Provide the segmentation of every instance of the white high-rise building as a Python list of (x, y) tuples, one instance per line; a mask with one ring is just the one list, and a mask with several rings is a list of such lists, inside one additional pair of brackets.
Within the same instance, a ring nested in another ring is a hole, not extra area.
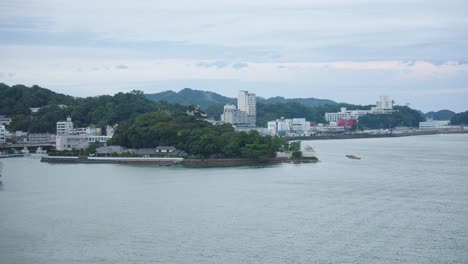
[(245, 91), (241, 90), (240, 92), (239, 90), (238, 101), (238, 110), (239, 110), (246, 113), (247, 115), (248, 121), (251, 125), (255, 125), (256, 121), (256, 95), (247, 91)]
[(383, 111), (392, 110), (394, 101), (388, 96), (380, 96), (378, 100), (376, 102), (376, 106), (372, 108), (372, 110), (377, 111)]
[(66, 121), (63, 121), (57, 122), (57, 135), (68, 135), (72, 132), (73, 128), (73, 123), (70, 117), (68, 117)]

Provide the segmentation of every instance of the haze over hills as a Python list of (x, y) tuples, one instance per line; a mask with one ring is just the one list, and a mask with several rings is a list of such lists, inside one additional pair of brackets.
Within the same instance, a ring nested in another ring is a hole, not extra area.
[[(217, 105), (223, 105), (228, 103), (236, 105), (237, 99), (224, 96), (213, 92), (185, 88), (178, 92), (171, 91), (166, 91), (159, 93), (149, 94), (145, 94), (146, 98), (156, 101), (166, 101), (170, 103), (185, 105), (200, 105), (204, 109)], [(276, 103), (288, 103), (292, 102), (301, 104), (305, 106), (312, 107), (324, 105), (328, 104), (335, 105), (338, 103), (328, 99), (306, 98), (295, 98), (287, 99), (283, 97), (274, 97), (266, 99), (261, 97), (257, 97), (258, 102), (267, 104)]]

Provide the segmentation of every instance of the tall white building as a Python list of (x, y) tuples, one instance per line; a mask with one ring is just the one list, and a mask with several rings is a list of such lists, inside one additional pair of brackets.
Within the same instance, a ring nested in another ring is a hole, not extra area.
[(68, 117), (66, 121), (63, 121), (57, 122), (56, 126), (57, 130), (57, 135), (68, 135), (72, 132), (73, 128), (73, 123), (70, 117)]
[(239, 90), (238, 101), (238, 110), (239, 110), (246, 113), (247, 115), (248, 121), (251, 125), (255, 125), (256, 121), (256, 95), (247, 91), (245, 91), (241, 90), (240, 92)]
[(235, 105), (229, 104), (225, 104), (223, 113), (221, 116), (221, 121), (235, 125), (246, 126), (255, 126), (256, 122), (256, 98), (255, 94), (250, 93), (240, 90), (238, 98), (238, 105), (237, 110)]
[(6, 129), (4, 125), (0, 125), (0, 143), (5, 143), (6, 141)]

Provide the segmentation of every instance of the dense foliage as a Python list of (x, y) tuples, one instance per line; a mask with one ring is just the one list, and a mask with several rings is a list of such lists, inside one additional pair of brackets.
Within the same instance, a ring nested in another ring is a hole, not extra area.
[(188, 116), (183, 113), (175, 113), (167, 111), (147, 113), (139, 116), (127, 123), (119, 126), (113, 138), (109, 144), (114, 144), (124, 146), (130, 148), (151, 148), (159, 146), (172, 146), (185, 151), (189, 154), (198, 157), (206, 157), (229, 158), (239, 157), (263, 160), (274, 157), (277, 151), (283, 148), (286, 142), (279, 138), (268, 136), (261, 136), (257, 131), (245, 132), (235, 132), (233, 128), (228, 124), (214, 126), (204, 121), (199, 120), (192, 116)]
[(359, 118), (359, 127), (366, 129), (387, 129), (394, 128), (399, 126), (414, 127), (419, 127), (419, 122), (424, 121), (424, 118), (419, 111), (410, 108), (406, 106), (395, 106), (394, 108), (396, 111), (391, 114), (368, 114)]
[(453, 125), (468, 125), (468, 111), (467, 111), (456, 114), (452, 117), (450, 123)]
[[(154, 111), (167, 110), (185, 111), (186, 107), (175, 105), (171, 105), (164, 102), (156, 102), (146, 99), (141, 91), (134, 91), (130, 93), (119, 93), (113, 96), (102, 96), (83, 98), (76, 98), (56, 93), (52, 91), (36, 86), (29, 88), (22, 85), (17, 85), (10, 87), (4, 84), (0, 84), (0, 114), (7, 115), (13, 120), (8, 129), (14, 131), (19, 130), (33, 132), (50, 132), (54, 133), (56, 129), (56, 122), (65, 120), (67, 116), (70, 116), (76, 126), (89, 126), (104, 127), (107, 125), (112, 125), (127, 121), (141, 114)], [(32, 113), (30, 107), (42, 107), (37, 113)]]

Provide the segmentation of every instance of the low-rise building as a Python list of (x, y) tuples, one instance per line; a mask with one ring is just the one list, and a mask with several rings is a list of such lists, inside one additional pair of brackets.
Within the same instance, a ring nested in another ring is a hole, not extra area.
[(54, 134), (46, 133), (29, 133), (28, 135), (28, 139), (29, 143), (50, 143), (55, 142), (55, 140), (56, 136)]
[(85, 149), (89, 147), (90, 144), (98, 142), (101, 143), (106, 143), (109, 139), (110, 141), (111, 137), (105, 136), (82, 135), (78, 134), (79, 135), (57, 135), (56, 138), (56, 149), (59, 150)]
[(451, 128), (453, 127), (449, 126), (450, 121), (448, 120), (433, 120), (429, 119), (423, 122), (419, 122), (419, 128), (422, 129), (446, 129)]

